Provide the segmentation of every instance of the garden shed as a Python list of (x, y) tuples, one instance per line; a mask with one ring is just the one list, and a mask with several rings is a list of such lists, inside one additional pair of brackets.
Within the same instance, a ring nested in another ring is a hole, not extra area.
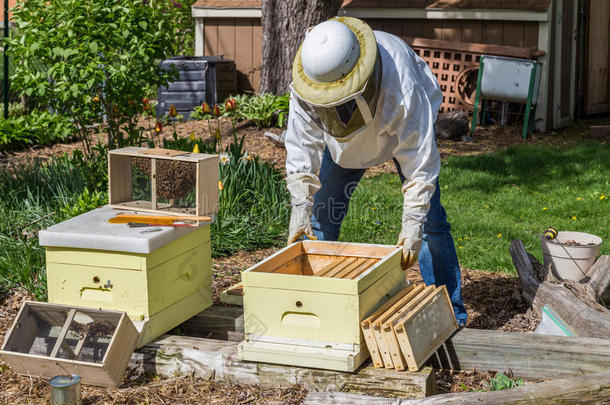
[[(338, 14), (363, 19), (375, 29), (387, 31), (403, 38), (435, 69), (444, 91), (444, 109), (463, 108), (470, 109), (472, 90), (468, 85), (467, 69), (474, 70), (481, 54), (490, 54), (537, 59), (542, 65), (539, 96), (534, 125), (539, 130), (548, 130), (570, 125), (576, 116), (610, 112), (610, 82), (609, 78), (610, 46), (608, 39), (610, 23), (610, 3), (605, 0), (408, 0), (397, 1), (345, 0)], [(257, 91), (259, 82), (262, 50), (261, 0), (197, 0), (192, 7), (192, 14), (196, 22), (196, 55), (222, 55), (235, 61), (238, 71), (238, 87), (244, 91)], [(453, 73), (443, 72), (445, 67)]]

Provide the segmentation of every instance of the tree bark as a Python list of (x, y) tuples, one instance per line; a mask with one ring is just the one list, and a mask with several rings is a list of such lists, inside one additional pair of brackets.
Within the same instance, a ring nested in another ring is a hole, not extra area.
[(303, 39), (307, 29), (336, 15), (343, 0), (262, 0), (263, 52), (261, 78), (259, 93), (267, 92), (277, 94), (287, 92), (291, 81), (291, 70), (293, 61), (299, 46)]
[[(552, 273), (548, 272), (530, 255), (526, 251), (523, 244), (520, 240), (512, 240), (510, 248), (511, 256), (521, 282), (523, 295), (537, 313), (541, 314), (542, 308), (545, 304), (549, 305), (573, 330), (577, 336), (610, 339), (610, 311), (591, 299), (588, 290), (590, 286), (564, 280), (559, 283), (553, 280)], [(596, 277), (596, 283), (602, 283)]]

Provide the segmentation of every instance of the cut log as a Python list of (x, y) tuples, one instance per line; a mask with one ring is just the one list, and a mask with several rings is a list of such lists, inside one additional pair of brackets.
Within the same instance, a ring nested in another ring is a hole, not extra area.
[(587, 272), (588, 283), (591, 287), (592, 291), (590, 295), (592, 299), (598, 299), (604, 295), (610, 284), (610, 255), (604, 255), (599, 257)]
[[(436, 395), (430, 398), (418, 400), (400, 400), (397, 404), (403, 405), (452, 404), (462, 404), (466, 405), (475, 404), (526, 404), (589, 403), (605, 403), (610, 397), (610, 372), (606, 372), (583, 376), (566, 378), (499, 391), (463, 393)], [(376, 402), (349, 402), (353, 404), (368, 404)]]
[[(432, 358), (432, 365), (437, 368), (460, 370), (494, 370), (500, 372), (511, 369), (515, 376), (536, 379), (554, 378), (596, 373), (610, 369), (610, 341), (605, 339), (593, 339), (506, 332), (464, 328), (455, 333)], [(191, 334), (206, 337), (212, 332), (227, 335), (230, 340), (243, 341), (243, 315), (241, 307), (223, 307), (213, 306), (200, 313), (182, 325)]]
[(376, 405), (399, 405), (401, 401), (400, 399), (383, 398), (374, 396), (353, 394), (341, 392), (310, 392), (304, 400), (303, 405), (318, 405), (322, 404), (351, 405), (359, 405), (357, 404), (367, 405), (371, 404)]
[(255, 384), (270, 388), (282, 387), (287, 388), (299, 383), (303, 384), (311, 391), (322, 391), (335, 390), (356, 393), (365, 393), (374, 390), (382, 396), (420, 398), (436, 393), (435, 375), (430, 367), (417, 372), (403, 372), (374, 368), (371, 363), (354, 374), (348, 373), (260, 363), (240, 362), (237, 356), (237, 343), (233, 342), (182, 336), (165, 335), (160, 338), (137, 350), (130, 359), (130, 367), (137, 371), (167, 376), (193, 376), (205, 379), (227, 379), (247, 384)]
[(548, 276), (542, 281), (535, 267), (541, 267), (526, 251), (521, 240), (512, 240), (510, 248), (512, 259), (520, 278), (524, 298), (530, 303), (535, 311), (540, 315), (544, 305), (549, 305), (572, 329), (579, 337), (589, 337), (606, 339), (610, 338), (610, 311), (598, 304), (596, 309), (585, 303), (583, 299), (589, 300), (589, 297), (582, 297), (584, 287), (575, 293), (573, 288), (568, 289), (565, 285), (551, 283)]

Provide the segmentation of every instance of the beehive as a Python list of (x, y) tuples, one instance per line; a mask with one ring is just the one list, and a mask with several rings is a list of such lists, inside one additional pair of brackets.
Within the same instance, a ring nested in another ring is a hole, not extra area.
[(158, 231), (141, 233), (148, 228), (131, 228), (126, 224), (111, 224), (107, 221), (118, 212), (106, 206), (53, 226), (39, 233), (40, 244), (46, 247), (48, 299), (50, 303), (125, 311), (141, 333), (138, 343), (139, 347), (183, 322), (212, 304), (211, 279), (210, 221), (196, 228), (182, 228), (160, 227)]
[(25, 301), (22, 306), (12, 326), (8, 332), (0, 353), (16, 372), (24, 375), (51, 378), (58, 375), (73, 374), (79, 375), (84, 383), (98, 385), (118, 385), (122, 380), (128, 363), (138, 338), (138, 333), (125, 313), (98, 309), (64, 306), (53, 304)]
[(405, 285), (404, 273), (400, 265), (401, 249), (393, 246), (315, 241), (305, 241), (292, 244), (242, 273), (244, 296), (244, 318), (246, 338), (238, 347), (239, 359), (246, 360), (345, 371), (355, 371), (368, 356), (359, 322)]
[(196, 217), (214, 215), (218, 209), (218, 155), (201, 154), (159, 148), (151, 149), (136, 147), (126, 147), (109, 151), (108, 161), (109, 203), (112, 207), (129, 210)]

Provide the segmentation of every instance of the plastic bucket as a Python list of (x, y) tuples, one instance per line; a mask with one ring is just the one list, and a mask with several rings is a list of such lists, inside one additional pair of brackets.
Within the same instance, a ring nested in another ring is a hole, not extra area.
[[(561, 231), (554, 240), (548, 240), (541, 234), (541, 244), (545, 266), (551, 265), (551, 269), (556, 276), (562, 279), (567, 279), (579, 281), (585, 277), (587, 270), (591, 267), (600, 251), (602, 240), (600, 237), (591, 234), (579, 232)], [(574, 241), (584, 246), (569, 246), (563, 245), (567, 241)]]

